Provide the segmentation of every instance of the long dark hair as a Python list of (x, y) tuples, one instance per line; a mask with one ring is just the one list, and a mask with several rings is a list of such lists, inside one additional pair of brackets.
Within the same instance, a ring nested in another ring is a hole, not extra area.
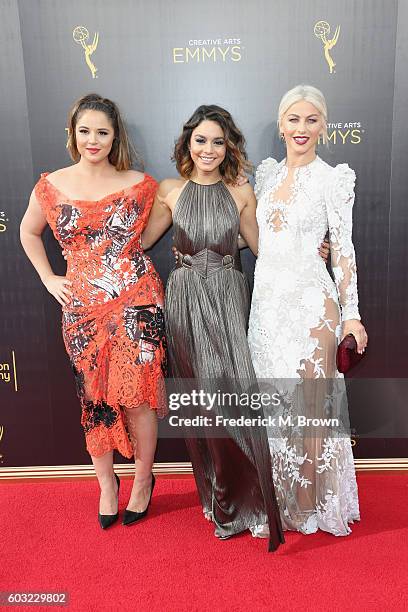
[(226, 147), (226, 156), (220, 166), (220, 172), (226, 183), (235, 183), (238, 176), (242, 171), (252, 171), (252, 165), (248, 160), (247, 154), (245, 148), (245, 140), (243, 135), (235, 123), (230, 113), (226, 110), (216, 105), (200, 105), (195, 111), (188, 121), (183, 126), (183, 131), (176, 142), (173, 157), (179, 174), (184, 178), (189, 179), (194, 168), (194, 163), (191, 158), (189, 148), (192, 132), (197, 127), (205, 120), (217, 122), (223, 131)]
[(107, 116), (111, 123), (114, 130), (114, 139), (111, 150), (108, 157), (110, 163), (115, 166), (118, 171), (131, 169), (135, 159), (140, 167), (144, 166), (140, 156), (133, 147), (129, 139), (122, 116), (116, 103), (109, 99), (93, 93), (82, 97), (74, 103), (69, 112), (68, 117), (68, 133), (67, 148), (73, 161), (78, 162), (80, 157), (77, 147), (75, 128), (78, 120), (83, 111), (90, 110), (101, 111)]

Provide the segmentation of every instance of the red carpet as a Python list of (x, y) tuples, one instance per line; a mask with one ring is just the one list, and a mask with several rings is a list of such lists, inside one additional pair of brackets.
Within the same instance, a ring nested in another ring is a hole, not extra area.
[[(62, 609), (81, 611), (178, 611), (209, 610), (224, 611), (263, 610), (342, 611), (346, 610), (399, 611), (408, 610), (408, 473), (358, 474), (362, 521), (354, 525), (352, 535), (341, 539), (324, 533), (305, 536), (286, 532), (286, 544), (275, 553), (267, 554), (267, 542), (246, 534), (221, 542), (212, 535), (212, 527), (202, 517), (193, 479), (158, 479), (149, 516), (143, 523), (126, 528), (118, 524), (103, 533), (97, 522), (98, 495), (96, 481), (21, 483), (1, 483), (1, 527), (0, 591), (69, 591), (70, 605)], [(123, 480), (119, 507), (125, 507), (131, 484), (131, 480)], [(56, 609), (26, 606), (14, 609)]]

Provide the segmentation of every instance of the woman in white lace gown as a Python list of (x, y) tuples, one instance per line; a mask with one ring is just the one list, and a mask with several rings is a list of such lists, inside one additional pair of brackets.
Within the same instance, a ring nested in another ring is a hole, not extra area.
[[(281, 420), (276, 428), (268, 430), (275, 487), (284, 528), (309, 533), (321, 529), (337, 535), (350, 534), (349, 524), (360, 517), (353, 457), (349, 435), (338, 428), (323, 425), (315, 429), (297, 427), (299, 417), (341, 417), (343, 425), (347, 416), (347, 401), (343, 377), (336, 369), (336, 351), (338, 343), (348, 333), (355, 334), (359, 352), (365, 351), (367, 336), (359, 316), (355, 254), (352, 239), (352, 209), (354, 198), (355, 172), (345, 164), (332, 167), (316, 156), (316, 146), (320, 135), (327, 142), (327, 108), (322, 92), (310, 86), (298, 86), (284, 95), (279, 110), (279, 126), (281, 137), (286, 142), (287, 158), (279, 163), (271, 158), (264, 160), (257, 169), (255, 191), (258, 200), (259, 250), (256, 268), (248, 337), (255, 370), (259, 379), (273, 380), (282, 398), (280, 409), (274, 416), (292, 417), (290, 421)], [(331, 259), (334, 283), (317, 251), (328, 229), (330, 238)]]

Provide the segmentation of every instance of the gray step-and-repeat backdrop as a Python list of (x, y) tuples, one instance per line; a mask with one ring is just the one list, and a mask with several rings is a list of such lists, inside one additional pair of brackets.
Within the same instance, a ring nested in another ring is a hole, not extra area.
[[(406, 35), (408, 4), (406, 0), (209, 0), (205, 3), (177, 0), (0, 0), (2, 28), (0, 43), (1, 86), (0, 245), (0, 456), (2, 466), (87, 464), (74, 383), (60, 333), (60, 307), (44, 289), (19, 245), (18, 228), (32, 188), (42, 171), (52, 171), (69, 163), (65, 147), (66, 112), (75, 98), (95, 91), (120, 103), (133, 140), (145, 160), (146, 170), (159, 180), (176, 174), (169, 156), (182, 124), (200, 103), (216, 103), (229, 109), (247, 138), (249, 157), (256, 164), (269, 155), (280, 159), (285, 155), (276, 130), (277, 105), (283, 92), (302, 81), (319, 87), (326, 95), (329, 107), (330, 148), (320, 147), (319, 154), (332, 165), (346, 161), (357, 173), (354, 237), (358, 261), (361, 310), (370, 338), (369, 353), (353, 377), (372, 380), (372, 388), (366, 380), (367, 397), (351, 394), (350, 410), (352, 425), (358, 427), (361, 414), (367, 415), (375, 404), (377, 434), (404, 393), (407, 363), (408, 230), (408, 123), (406, 119), (408, 95), (408, 39)], [(361, 458), (408, 456), (406, 443), (397, 427), (393, 436), (355, 438), (355, 456)], [(171, 230), (153, 250), (153, 260), (165, 282), (172, 265)], [(160, 440), (157, 461), (180, 461), (188, 459), (182, 440)], [(50, 231), (44, 236), (50, 259), (57, 273), (64, 274), (64, 261)], [(248, 275), (253, 274), (253, 257), (247, 252), (243, 258)]]

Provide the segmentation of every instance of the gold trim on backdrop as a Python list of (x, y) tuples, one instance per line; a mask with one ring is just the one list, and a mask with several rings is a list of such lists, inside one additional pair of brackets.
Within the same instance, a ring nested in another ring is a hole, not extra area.
[[(93, 465), (89, 465), (41, 466), (13, 467), (4, 467), (0, 468), (0, 480), (17, 479), (45, 479), (95, 477)], [(156, 475), (187, 475), (192, 474), (191, 462), (179, 462), (177, 463), (155, 463), (153, 469)], [(124, 476), (134, 474), (134, 466), (130, 463), (128, 464), (115, 464), (114, 467), (116, 474)]]
[[(83, 478), (95, 477), (94, 469), (92, 465), (67, 465), (65, 466), (42, 466), (20, 467), (4, 467), (0, 468), (0, 480), (38, 479)], [(355, 459), (355, 466), (357, 471), (395, 471), (408, 470), (408, 458), (388, 458), (382, 459), (378, 458), (376, 459)], [(178, 462), (174, 463), (155, 463), (153, 470), (156, 475), (182, 476), (192, 474), (192, 467), (190, 462)], [(115, 464), (114, 468), (118, 475), (126, 476), (127, 475), (131, 476), (134, 472), (134, 468), (132, 464)]]
[(15, 352), (14, 350), (10, 351), (12, 352), (13, 370), (14, 374), (14, 387), (16, 392), (18, 391), (17, 374), (16, 363)]

